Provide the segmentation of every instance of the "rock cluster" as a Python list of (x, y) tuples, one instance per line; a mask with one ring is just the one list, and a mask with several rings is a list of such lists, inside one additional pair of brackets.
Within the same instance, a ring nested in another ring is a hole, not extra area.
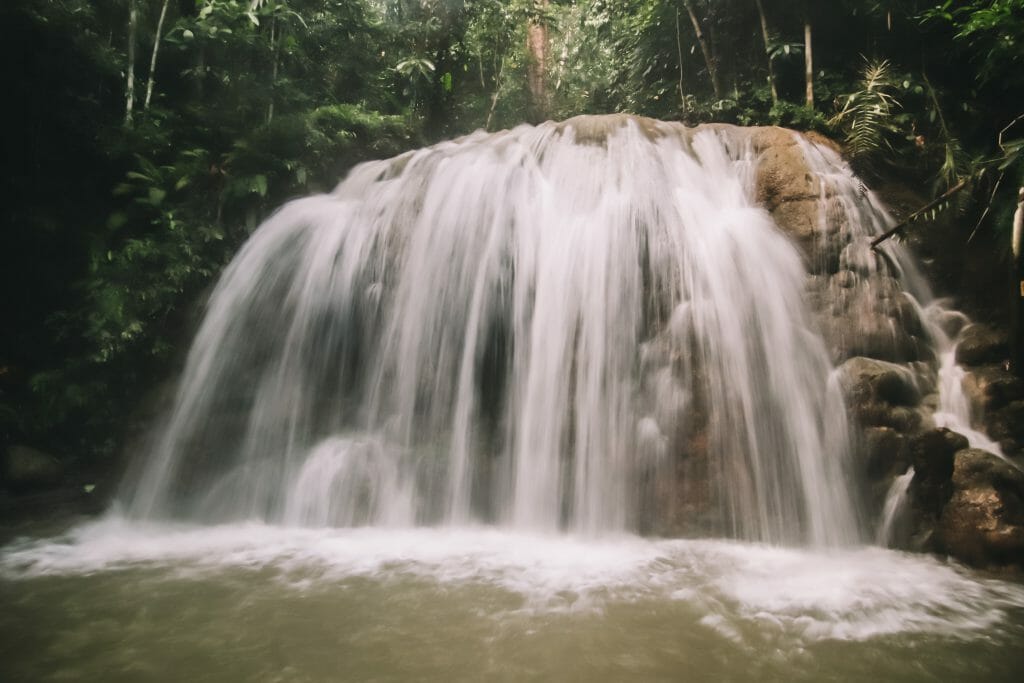
[(940, 314), (928, 321), (897, 278), (901, 268), (870, 248), (869, 238), (854, 225), (863, 218), (852, 199), (814, 173), (796, 136), (782, 129), (766, 128), (751, 132), (759, 157), (756, 196), (802, 251), (808, 268), (807, 296), (837, 370), (855, 433), (856, 470), (865, 484), (864, 497), (870, 510), (880, 512), (893, 479), (913, 468), (905, 534), (895, 542), (904, 548), (944, 553), (975, 566), (1016, 566), (1024, 569), (1024, 474), (1009, 460), (969, 446), (966, 437), (936, 426), (932, 417), (938, 406), (937, 379), (938, 362), (933, 351), (936, 334), (957, 339), (956, 362), (967, 369), (963, 385), (969, 397), (976, 427), (983, 428), (1009, 458), (1024, 455), (1024, 382), (1002, 368), (1008, 352), (1006, 336), (984, 324), (965, 324), (966, 317), (955, 313)]

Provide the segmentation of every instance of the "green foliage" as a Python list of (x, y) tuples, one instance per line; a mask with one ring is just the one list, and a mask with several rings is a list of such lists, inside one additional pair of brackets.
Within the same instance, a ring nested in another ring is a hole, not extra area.
[[(514, 127), (529, 116), (527, 25), (542, 23), (550, 39), (547, 79), (551, 114), (559, 119), (583, 113), (626, 112), (695, 124), (707, 122), (777, 125), (842, 133), (854, 161), (889, 168), (940, 191), (962, 177), (983, 176), (990, 223), (1006, 213), (1008, 180), (1024, 180), (1020, 127), (1006, 127), (1021, 114), (1024, 0), (841, 0), (833, 4), (762, 0), (770, 43), (765, 47), (756, 3), (751, 0), (692, 0), (711, 58), (707, 64), (684, 2), (661, 0), (419, 0), (189, 0), (172, 2), (158, 43), (155, 29), (162, 2), (139, 0), (136, 33), (128, 33), (128, 0), (22, 0), (0, 5), (6, 63), (22, 65), (9, 78), (9, 131), (0, 181), (10, 201), (5, 262), (0, 269), (6, 291), (20, 292), (1, 314), (10, 332), (0, 342), (0, 441), (26, 437), (57, 450), (102, 453), (116, 442), (119, 422), (155, 378), (167, 374), (186, 343), (196, 303), (249, 233), (269, 212), (291, 197), (330, 189), (353, 164), (480, 128)], [(814, 25), (814, 108), (804, 106), (804, 21)], [(134, 39), (136, 96), (132, 126), (125, 126), (129, 41)], [(152, 78), (155, 91), (147, 109), (138, 95)], [(780, 98), (774, 102), (767, 82), (770, 62)], [(712, 87), (712, 69), (723, 87), (717, 96)]]
[(878, 154), (888, 145), (886, 134), (899, 132), (894, 120), (894, 113), (901, 107), (896, 97), (898, 86), (893, 77), (888, 60), (866, 62), (858, 89), (844, 97), (842, 107), (828, 122), (844, 134), (847, 152), (854, 159), (862, 159)]
[(996, 82), (1003, 87), (1024, 84), (1024, 77), (1021, 73), (1024, 61), (1024, 0), (946, 0), (940, 4), (921, 13), (921, 20), (926, 23), (948, 24), (955, 30), (954, 40), (966, 47), (968, 57), (976, 66), (978, 79), (985, 83)]

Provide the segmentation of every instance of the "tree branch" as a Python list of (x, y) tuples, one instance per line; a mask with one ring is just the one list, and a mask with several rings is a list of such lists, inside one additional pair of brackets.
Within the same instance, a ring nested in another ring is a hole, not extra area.
[(948, 190), (942, 195), (908, 216), (908, 217), (886, 232), (872, 240), (870, 245), (873, 250), (880, 244), (893, 236), (927, 212), (946, 201), (952, 196), (967, 186), (968, 182), (965, 178)]

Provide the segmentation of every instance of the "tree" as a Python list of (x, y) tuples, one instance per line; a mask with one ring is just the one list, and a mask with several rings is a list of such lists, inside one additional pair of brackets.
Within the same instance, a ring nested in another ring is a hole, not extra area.
[(126, 100), (124, 125), (130, 126), (133, 121), (133, 114), (135, 94), (135, 57), (137, 37), (138, 14), (136, 0), (129, 0), (128, 36), (127, 51), (127, 63), (125, 95)]
[(547, 72), (549, 68), (549, 54), (550, 42), (548, 32), (548, 0), (533, 0), (533, 6), (527, 29), (527, 50), (529, 57), (528, 74), (532, 113), (531, 117), (536, 121), (545, 120), (550, 108), (547, 80)]
[(765, 51), (767, 58), (768, 78), (773, 105), (778, 103), (778, 94), (774, 72), (771, 44), (766, 17), (763, 9), (762, 0), (754, 0), (758, 11), (761, 32)]
[(719, 78), (716, 64), (709, 45), (703, 32), (699, 21), (693, 8), (692, 0), (684, 0), (684, 6), (687, 11), (695, 32), (696, 38), (700, 46), (712, 85), (715, 98), (718, 100), (722, 99), (722, 90)]
[(814, 74), (812, 54), (812, 26), (809, 11), (805, 10), (804, 21), (804, 50), (805, 72), (805, 104), (810, 109), (814, 109)]
[(149, 68), (149, 72), (144, 103), (144, 110), (148, 110), (150, 105), (155, 81), (155, 74), (159, 49), (161, 42), (163, 26), (169, 4), (169, 0), (163, 0), (156, 29)]

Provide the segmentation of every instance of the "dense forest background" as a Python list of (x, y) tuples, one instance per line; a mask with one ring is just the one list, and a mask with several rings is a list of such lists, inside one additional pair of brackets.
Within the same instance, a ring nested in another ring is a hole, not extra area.
[[(689, 123), (776, 124), (824, 132), (842, 141), (855, 167), (868, 178), (897, 177), (919, 188), (926, 199), (963, 184), (957, 204), (965, 242), (974, 231), (1008, 233), (1018, 186), (1024, 184), (1024, 0), (362, 0), (6, 0), (0, 8), (7, 113), (3, 134), (3, 304), (0, 343), (0, 444), (27, 442), (81, 462), (112, 456), (141, 397), (179, 362), (201, 298), (226, 262), (263, 218), (288, 198), (330, 189), (352, 165), (482, 128), (490, 130), (585, 113), (627, 112)], [(992, 252), (993, 267), (1007, 266), (1005, 249)]]

